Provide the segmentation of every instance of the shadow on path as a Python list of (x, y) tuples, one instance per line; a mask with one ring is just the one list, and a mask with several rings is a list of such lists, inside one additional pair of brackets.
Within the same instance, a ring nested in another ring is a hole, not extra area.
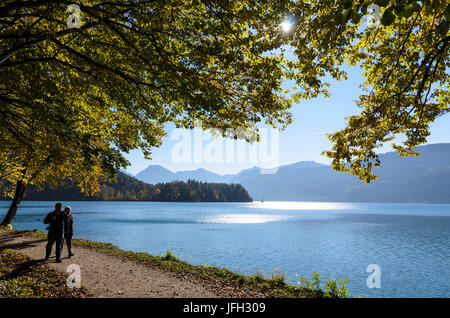
[(11, 272), (7, 274), (0, 277), (0, 281), (2, 281), (24, 276), (32, 270), (34, 266), (45, 263), (45, 261), (43, 260), (31, 260), (21, 264), (15, 269)]
[(11, 249), (16, 250), (25, 249), (30, 247), (34, 247), (41, 243), (47, 241), (44, 239), (36, 239), (19, 242), (14, 242), (14, 240), (19, 238), (19, 237), (15, 235), (8, 234), (6, 235), (0, 235), (0, 250)]

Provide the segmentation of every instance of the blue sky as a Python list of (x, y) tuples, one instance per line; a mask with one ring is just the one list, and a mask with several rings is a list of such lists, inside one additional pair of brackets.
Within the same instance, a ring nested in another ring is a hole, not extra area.
[[(293, 117), (293, 123), (285, 130), (280, 132), (279, 136), (278, 159), (279, 166), (300, 161), (314, 161), (328, 164), (331, 160), (321, 155), (322, 150), (330, 149), (331, 145), (325, 134), (342, 129), (345, 125), (345, 117), (359, 113), (360, 109), (354, 103), (361, 91), (359, 85), (362, 81), (362, 71), (358, 68), (347, 68), (348, 80), (343, 82), (333, 82), (330, 89), (331, 97), (327, 98), (319, 98), (294, 104), (291, 110)], [(172, 171), (192, 170), (203, 168), (221, 174), (236, 173), (243, 169), (262, 165), (250, 160), (248, 153), (252, 151), (246, 146), (247, 155), (244, 161), (238, 162), (237, 161), (220, 163), (215, 162), (209, 163), (204, 160), (197, 162), (190, 161), (181, 163), (174, 159), (172, 152), (180, 140), (172, 140), (175, 129), (173, 125), (167, 125), (168, 136), (163, 139), (163, 146), (154, 149), (151, 161), (145, 160), (141, 151), (135, 150), (126, 155), (131, 164), (126, 171), (135, 174), (150, 165), (161, 165)], [(428, 143), (450, 142), (450, 115), (440, 117), (431, 127), (431, 135), (428, 139)], [(203, 149), (213, 141), (211, 139), (202, 141)], [(379, 153), (393, 150), (388, 146), (379, 149)], [(192, 130), (189, 136), (193, 136)], [(223, 148), (227, 151), (224, 144)]]

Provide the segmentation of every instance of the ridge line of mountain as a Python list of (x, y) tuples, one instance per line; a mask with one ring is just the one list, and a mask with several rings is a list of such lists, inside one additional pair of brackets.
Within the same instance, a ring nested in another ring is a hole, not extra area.
[(421, 153), (421, 157), (412, 157), (402, 158), (395, 152), (380, 153), (381, 167), (374, 170), (380, 178), (366, 185), (354, 176), (333, 171), (331, 166), (311, 161), (302, 161), (280, 166), (275, 174), (262, 174), (259, 166), (245, 169), (236, 174), (221, 175), (202, 168), (194, 170), (172, 172), (160, 165), (151, 165), (134, 176), (139, 180), (152, 184), (163, 182), (195, 180), (204, 182), (237, 183), (245, 187), (254, 199), (301, 201), (326, 201), (391, 202), (450, 202), (450, 143), (439, 143), (417, 147), (416, 150)]

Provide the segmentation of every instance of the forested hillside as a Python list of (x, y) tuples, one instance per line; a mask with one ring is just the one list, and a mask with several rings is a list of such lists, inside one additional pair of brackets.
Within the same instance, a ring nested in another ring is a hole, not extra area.
[[(39, 192), (35, 187), (30, 186), (25, 196), (24, 200), (47, 200), (54, 201), (63, 200), (67, 201), (76, 200), (100, 200), (123, 201), (161, 201), (184, 202), (250, 202), (252, 200), (245, 188), (238, 184), (212, 183), (199, 182), (191, 180), (186, 182), (178, 181), (167, 183), (160, 183), (153, 185), (145, 183), (123, 173), (118, 172), (118, 183), (110, 183), (101, 185), (101, 193), (97, 196), (89, 197), (80, 192), (78, 188), (71, 184), (61, 186), (56, 189), (52, 188), (47, 185)], [(6, 186), (2, 186), (2, 194), (3, 194)], [(5, 199), (4, 195), (1, 199)]]

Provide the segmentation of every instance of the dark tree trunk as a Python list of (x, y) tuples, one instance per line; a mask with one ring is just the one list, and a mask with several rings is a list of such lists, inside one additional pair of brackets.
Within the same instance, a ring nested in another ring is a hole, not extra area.
[(22, 180), (21, 180), (17, 182), (17, 183), (14, 197), (12, 202), (7, 213), (4, 218), (0, 226), (6, 226), (11, 223), (16, 214), (18, 206), (23, 198), (24, 197), (27, 186)]

